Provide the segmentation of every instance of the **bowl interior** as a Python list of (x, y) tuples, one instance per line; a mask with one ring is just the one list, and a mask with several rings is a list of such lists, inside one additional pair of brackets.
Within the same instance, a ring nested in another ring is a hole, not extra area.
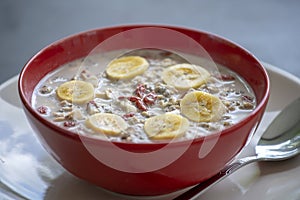
[[(226, 66), (240, 75), (250, 84), (256, 96), (257, 102), (257, 107), (254, 112), (256, 112), (267, 99), (269, 87), (268, 78), (265, 70), (256, 58), (247, 51), (235, 44), (221, 37), (209, 33), (177, 27), (155, 26), (144, 26), (135, 25), (131, 26), (123, 26), (92, 30), (67, 37), (52, 44), (43, 49), (30, 60), (25, 66), (20, 76), (19, 85), (21, 98), (26, 108), (32, 113), (36, 112), (31, 108), (31, 98), (34, 88), (45, 75), (62, 65), (73, 60), (87, 56), (91, 52), (100, 44), (110, 39), (111, 37), (129, 30), (138, 30), (138, 36), (134, 39), (136, 43), (126, 41), (126, 37), (131, 37), (126, 35), (122, 38), (125, 38), (124, 42), (118, 40), (110, 42), (109, 45), (104, 46), (102, 50), (107, 51), (116, 50), (125, 48), (130, 49), (146, 46), (150, 44), (156, 43), (165, 47), (190, 54), (199, 55), (195, 46), (180, 42), (175, 45), (171, 42), (174, 40), (161, 40), (168, 37), (168, 31), (160, 31), (155, 34), (155, 28), (160, 28), (179, 33), (178, 39), (183, 35), (203, 47), (212, 59), (216, 62)], [(34, 115), (38, 117), (42, 118), (38, 115)]]

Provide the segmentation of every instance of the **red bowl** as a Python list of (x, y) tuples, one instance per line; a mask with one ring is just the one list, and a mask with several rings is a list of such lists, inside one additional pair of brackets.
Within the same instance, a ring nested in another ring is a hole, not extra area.
[[(168, 193), (196, 184), (216, 174), (241, 151), (247, 141), (258, 125), (264, 112), (269, 96), (269, 81), (266, 71), (258, 60), (250, 53), (241, 47), (225, 39), (207, 32), (178, 27), (154, 25), (127, 25), (114, 27), (97, 29), (84, 32), (62, 39), (44, 48), (28, 61), (20, 74), (19, 83), (19, 92), (27, 118), (45, 149), (67, 170), (76, 176), (104, 188), (115, 192), (133, 195), (156, 195)], [(118, 41), (109, 46), (106, 46), (105, 51), (124, 48), (129, 48), (157, 43), (184, 52), (198, 55), (195, 46), (180, 42), (174, 46), (168, 39), (173, 36), (162, 33), (149, 34), (148, 28), (159, 28), (179, 33), (184, 37), (190, 38), (195, 43), (203, 47), (214, 61), (226, 66), (240, 75), (250, 84), (256, 96), (257, 106), (253, 112), (236, 124), (224, 130), (205, 137), (196, 138), (193, 140), (139, 144), (120, 142), (112, 142), (81, 136), (52, 124), (37, 113), (31, 105), (31, 99), (35, 85), (48, 73), (68, 62), (88, 55), (99, 44), (114, 35), (135, 29), (139, 31), (141, 37), (133, 38), (134, 42)], [(144, 44), (145, 39), (151, 43)]]

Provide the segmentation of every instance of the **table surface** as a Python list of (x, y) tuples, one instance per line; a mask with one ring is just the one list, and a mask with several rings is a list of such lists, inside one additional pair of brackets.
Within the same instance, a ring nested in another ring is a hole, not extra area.
[(44, 1), (28, 0), (24, 1), (12, 0), (0, 0), (0, 83), (19, 73), (21, 69), (28, 59), (47, 44), (74, 33), (95, 28), (123, 24), (142, 23), (163, 24), (181, 26), (208, 31), (220, 35), (237, 43), (249, 50), (258, 58), (274, 65), (300, 77), (300, 68), (298, 64), (300, 39), (300, 0), (268, 0), (264, 1), (258, 0), (247, 1), (233, 0), (222, 1), (212, 0), (123, 0), (76, 0), (62, 1), (58, 0)]

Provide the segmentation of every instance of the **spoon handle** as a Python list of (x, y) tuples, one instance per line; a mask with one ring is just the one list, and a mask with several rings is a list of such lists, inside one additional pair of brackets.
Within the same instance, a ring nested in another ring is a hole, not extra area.
[(176, 200), (193, 200), (200, 196), (202, 194), (213, 186), (221, 181), (231, 174), (236, 171), (240, 168), (248, 164), (259, 160), (260, 159), (256, 156), (248, 156), (250, 157), (245, 157), (237, 160), (230, 164), (229, 164), (222, 169), (219, 173), (208, 179), (203, 182), (202, 182), (175, 198), (173, 199)]

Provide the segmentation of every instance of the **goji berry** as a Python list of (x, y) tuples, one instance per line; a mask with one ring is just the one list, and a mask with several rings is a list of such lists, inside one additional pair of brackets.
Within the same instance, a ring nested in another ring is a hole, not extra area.
[(66, 121), (65, 123), (64, 121), (64, 126), (67, 127), (73, 127), (77, 124), (73, 121)]
[(37, 111), (41, 114), (47, 114), (48, 110), (49, 109), (45, 106), (42, 106), (38, 107)]

